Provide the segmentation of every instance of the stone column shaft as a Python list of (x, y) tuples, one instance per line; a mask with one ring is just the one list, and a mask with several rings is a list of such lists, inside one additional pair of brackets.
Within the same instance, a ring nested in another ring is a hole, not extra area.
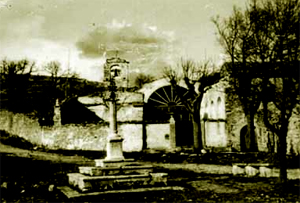
[(176, 147), (176, 126), (174, 117), (171, 114), (170, 119), (170, 133), (169, 137), (170, 143), (170, 147), (171, 149), (175, 149)]
[(109, 107), (110, 113), (110, 129), (109, 136), (118, 136), (117, 133), (118, 133), (117, 130), (117, 119), (116, 108), (116, 104), (115, 100), (111, 100), (110, 103)]
[(105, 159), (109, 161), (122, 161), (124, 160), (123, 151), (123, 145), (122, 147), (123, 142), (123, 138), (119, 135), (118, 136), (117, 125), (117, 120), (116, 101), (113, 95), (110, 101), (109, 110), (110, 114), (110, 118), (109, 133), (107, 140), (107, 155)]

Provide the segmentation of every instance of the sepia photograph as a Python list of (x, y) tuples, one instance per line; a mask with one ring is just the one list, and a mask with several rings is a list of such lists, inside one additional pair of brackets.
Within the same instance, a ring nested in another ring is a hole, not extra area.
[(300, 0), (0, 0), (0, 167), (1, 181), (0, 198), (3, 203), (17, 202), (43, 203), (90, 202), (277, 202), (300, 202), (300, 92), (299, 88), (300, 70)]

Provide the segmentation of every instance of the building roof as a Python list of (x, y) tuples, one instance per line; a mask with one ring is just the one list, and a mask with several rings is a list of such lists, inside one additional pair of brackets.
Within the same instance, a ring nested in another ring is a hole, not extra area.
[[(143, 95), (142, 93), (136, 92), (117, 92), (117, 100), (118, 98), (119, 102), (125, 104), (142, 103), (144, 102)], [(78, 100), (81, 103), (87, 105), (100, 105), (104, 104), (103, 98), (99, 96), (85, 96), (83, 97), (79, 97)], [(109, 92), (108, 95), (106, 96), (109, 96)]]

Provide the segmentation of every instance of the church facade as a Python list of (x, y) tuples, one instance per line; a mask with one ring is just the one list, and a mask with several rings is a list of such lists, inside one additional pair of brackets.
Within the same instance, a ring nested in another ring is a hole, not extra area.
[[(103, 83), (109, 85), (110, 76), (114, 76), (119, 89), (117, 93), (117, 114), (118, 132), (124, 138), (123, 145), (124, 152), (138, 152), (145, 149), (164, 150), (170, 150), (193, 147), (193, 127), (189, 114), (182, 103), (181, 99), (187, 92), (187, 88), (184, 82), (180, 81), (175, 92), (167, 79), (163, 78), (143, 85), (138, 91), (125, 91), (128, 84), (128, 71), (129, 61), (116, 58), (108, 61), (105, 67), (106, 79)], [(41, 127), (39, 122), (23, 115), (14, 115), (14, 126), (10, 126), (7, 118), (11, 113), (2, 111), (0, 115), (1, 129), (24, 138), (32, 142), (50, 149), (90, 150), (105, 151), (107, 138), (109, 130), (109, 111), (107, 98), (100, 96), (85, 96), (71, 99), (55, 106), (54, 127)], [(247, 133), (247, 121), (238, 100), (229, 99), (226, 84), (220, 82), (206, 92), (202, 101), (200, 110), (202, 138), (204, 147), (209, 150), (247, 152), (246, 148), (250, 138)], [(255, 132), (258, 151), (277, 152), (278, 141), (277, 136), (269, 132), (260, 118), (256, 115), (255, 122)], [(287, 142), (287, 152), (300, 154), (300, 117), (293, 114), (290, 120)]]
[[(180, 94), (184, 94), (188, 91), (183, 81), (179, 82), (179, 91), (174, 91), (167, 79), (163, 78), (146, 84), (140, 89), (135, 92), (131, 92), (123, 93), (123, 103), (118, 112), (118, 121), (132, 123), (132, 125), (141, 125), (142, 148), (158, 149), (163, 150), (188, 147), (187, 148), (193, 147), (193, 133), (192, 124), (188, 113), (180, 100)], [(250, 139), (247, 133), (247, 122), (241, 107), (238, 102), (227, 101), (226, 84), (222, 83), (218, 83), (206, 92), (202, 101), (200, 114), (201, 120), (201, 127), (203, 144), (205, 148), (217, 148), (224, 151), (246, 151), (245, 148)], [(275, 135), (268, 131), (260, 119), (256, 117), (255, 122), (255, 127), (256, 142), (259, 151), (273, 152), (277, 151), (278, 140)], [(129, 62), (119, 59), (110, 59), (104, 69), (108, 78), (109, 71), (118, 71), (117, 75), (122, 81), (120, 82), (121, 86), (128, 84), (124, 82), (128, 76), (128, 66)], [(299, 129), (300, 121), (293, 115), (288, 135), (288, 152), (293, 151), (299, 153), (300, 149)], [(102, 119), (106, 120), (108, 109), (100, 105), (97, 107), (88, 107), (93, 111)], [(83, 98), (79, 98), (80, 102), (85, 103)]]

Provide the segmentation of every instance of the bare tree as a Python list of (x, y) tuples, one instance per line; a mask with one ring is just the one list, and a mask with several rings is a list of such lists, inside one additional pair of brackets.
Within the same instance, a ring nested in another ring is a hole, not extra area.
[[(35, 71), (35, 62), (30, 62), (26, 59), (18, 61), (10, 61), (6, 59), (3, 59), (0, 65), (1, 83), (2, 100), (3, 100), (3, 96), (7, 98), (7, 102), (6, 108), (13, 113), (22, 111), (25, 109), (22, 107), (26, 106), (27, 96), (27, 90), (29, 85), (31, 73)], [(10, 127), (12, 127), (13, 121), (13, 116), (12, 113), (9, 119), (10, 123)]]
[[(268, 129), (279, 137), (279, 149), (278, 151), (280, 163), (280, 178), (283, 184), (287, 181), (286, 164), (286, 139), (288, 130), (289, 120), (296, 106), (299, 102), (299, 15), (300, 11), (299, 0), (263, 0), (259, 2), (252, 0), (244, 12), (240, 10), (235, 9), (233, 15), (223, 21), (214, 20), (219, 33), (220, 41), (226, 53), (230, 58), (230, 67), (232, 71), (229, 76), (233, 81), (237, 81), (238, 85), (233, 84), (243, 106), (245, 114), (252, 111), (256, 112), (258, 105), (263, 101), (264, 122)], [(247, 105), (253, 107), (249, 111), (245, 111)], [(243, 72), (247, 73), (247, 76), (238, 77)], [(245, 86), (245, 91), (239, 91), (244, 89)]]
[(45, 97), (43, 97), (42, 102), (43, 103), (40, 107), (39, 112), (39, 117), (42, 123), (40, 124), (45, 125), (52, 125), (53, 123), (54, 108), (57, 99), (65, 99), (73, 96), (71, 91), (69, 90), (71, 89), (73, 85), (71, 84), (73, 80), (78, 78), (78, 74), (69, 71), (69, 69), (65, 71), (63, 71), (59, 62), (55, 61), (51, 61), (44, 66), (44, 70), (50, 74), (50, 82), (48, 86), (44, 87), (46, 91), (45, 92)]
[[(273, 1), (267, 0), (256, 5), (268, 15), (271, 20), (270, 29), (264, 32), (272, 42), (269, 46), (269, 50), (267, 50), (269, 54), (267, 59), (270, 63), (269, 71), (263, 75), (263, 84), (265, 95), (268, 93), (269, 97), (263, 97), (264, 115), (264, 122), (268, 128), (278, 136), (279, 140), (279, 149), (278, 149), (280, 165), (280, 179), (283, 184), (285, 184), (287, 180), (287, 163), (286, 159), (287, 143), (287, 136), (290, 117), (297, 111), (296, 105), (297, 106), (300, 100), (299, 89), (299, 55), (300, 51), (299, 40), (299, 23), (300, 3), (298, 0), (282, 1), (277, 0)], [(260, 17), (264, 17), (264, 15), (260, 13)]]
[(261, 102), (261, 79), (251, 77), (255, 71), (255, 68), (250, 66), (249, 63), (253, 63), (253, 59), (252, 54), (254, 46), (253, 42), (254, 38), (253, 31), (253, 23), (250, 18), (251, 14), (248, 9), (244, 13), (235, 7), (233, 13), (228, 19), (221, 20), (218, 18), (213, 19), (213, 21), (216, 26), (219, 36), (219, 42), (223, 47), (231, 62), (224, 65), (223, 70), (229, 75), (228, 80), (233, 87), (232, 94), (237, 94), (247, 120), (247, 130), (248, 142), (246, 142), (245, 151), (258, 151), (258, 150), (255, 132), (254, 118)]
[(71, 72), (69, 70), (63, 71), (59, 62), (55, 61), (50, 61), (44, 68), (44, 70), (48, 72), (50, 74), (51, 80), (51, 86), (53, 93), (55, 93), (56, 97), (55, 95), (56, 98), (59, 91), (60, 91), (64, 92), (64, 96), (66, 97), (70, 96), (68, 91), (70, 88), (70, 84), (73, 78), (74, 79), (75, 79), (79, 77), (77, 73)]
[(142, 73), (138, 75), (137, 76), (135, 79), (135, 86), (139, 88), (140, 88), (145, 84), (153, 81), (154, 79), (151, 75), (147, 75), (143, 73)]
[(200, 108), (202, 100), (204, 95), (212, 86), (220, 81), (220, 72), (216, 70), (216, 68), (207, 61), (203, 63), (196, 63), (191, 60), (184, 60), (182, 59), (179, 65), (182, 70), (182, 77), (178, 72), (173, 69), (169, 67), (164, 69), (164, 75), (169, 81), (174, 89), (178, 89), (180, 80), (182, 78), (187, 87), (188, 91), (186, 95), (178, 94), (181, 100), (185, 107), (189, 113), (193, 124), (194, 149), (198, 151), (203, 148), (202, 134), (201, 129), (200, 114), (201, 108)]

